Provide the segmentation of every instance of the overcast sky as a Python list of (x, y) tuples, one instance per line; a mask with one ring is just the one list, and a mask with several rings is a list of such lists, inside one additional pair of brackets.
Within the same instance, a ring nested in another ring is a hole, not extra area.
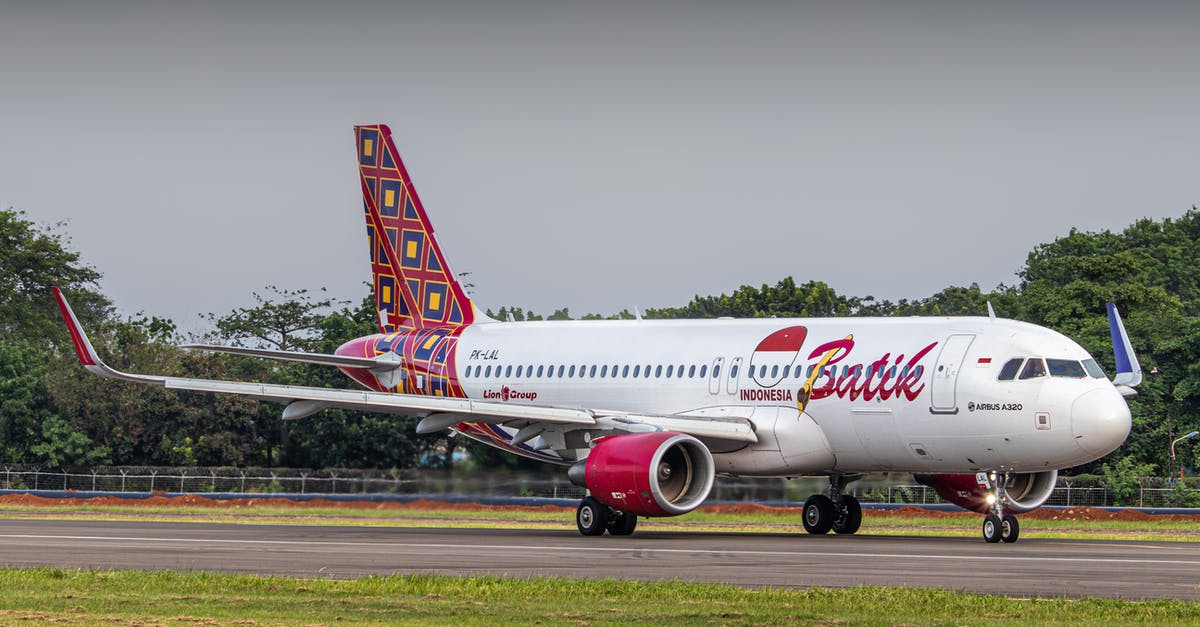
[(102, 287), (124, 314), (140, 311), (176, 319), (187, 330), (204, 328), (196, 314), (252, 304), (250, 293), (270, 283), (287, 289), (328, 287), (335, 296), (360, 299), (369, 270), (351, 127), (357, 123), (388, 123), (455, 272), (470, 272), (475, 300), (482, 308), (511, 304), (546, 312), (567, 305), (574, 314), (685, 304), (694, 294), (715, 294), (788, 276), (825, 281), (844, 294), (894, 299), (925, 297), (948, 285), (1012, 283), (1029, 250), (1070, 230), (1120, 229), (1140, 217), (1179, 216), (1200, 197), (1200, 2), (879, 2), (586, 2), (274, 3), (60, 2), (0, 3), (0, 206), (22, 209), (42, 224), (66, 220), (76, 248), (104, 275)]

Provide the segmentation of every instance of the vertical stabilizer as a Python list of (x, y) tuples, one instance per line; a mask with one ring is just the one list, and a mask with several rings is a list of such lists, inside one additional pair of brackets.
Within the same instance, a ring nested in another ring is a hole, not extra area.
[(390, 333), (403, 328), (457, 327), (472, 324), (476, 311), (450, 269), (434, 237), (433, 228), (391, 138), (391, 131), (385, 124), (355, 126), (359, 168), (377, 307), (380, 314), (380, 333)]

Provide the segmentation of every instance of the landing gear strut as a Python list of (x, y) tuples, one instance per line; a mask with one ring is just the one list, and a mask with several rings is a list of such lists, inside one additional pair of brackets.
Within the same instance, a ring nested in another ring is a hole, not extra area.
[(833, 531), (838, 534), (854, 534), (860, 529), (862, 518), (861, 504), (854, 496), (842, 493), (847, 484), (860, 478), (861, 475), (848, 476), (844, 475), (835, 475), (830, 477), (830, 486), (828, 494), (818, 494), (810, 496), (805, 502), (803, 509), (803, 526), (808, 533), (820, 535)]
[(636, 515), (614, 509), (601, 503), (591, 496), (586, 496), (580, 503), (577, 509), (576, 516), (577, 527), (583, 536), (596, 536), (603, 535), (606, 531), (615, 536), (626, 536), (632, 534), (636, 528), (637, 520)]
[(1017, 519), (1014, 515), (1005, 513), (1004, 503), (1008, 500), (1004, 489), (1008, 481), (1008, 474), (1000, 474), (993, 472), (988, 474), (987, 479), (991, 491), (988, 495), (988, 501), (992, 511), (985, 517), (982, 527), (983, 537), (987, 543), (996, 543), (1002, 541), (1006, 543), (1016, 542), (1019, 537), (1019, 524)]

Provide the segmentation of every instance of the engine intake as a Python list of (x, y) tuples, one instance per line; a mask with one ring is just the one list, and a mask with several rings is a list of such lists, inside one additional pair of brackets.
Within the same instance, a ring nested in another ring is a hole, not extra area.
[(567, 473), (571, 482), (591, 491), (593, 497), (604, 504), (627, 513), (648, 516), (672, 516), (686, 513), (696, 508), (708, 497), (714, 481), (715, 467), (711, 454), (705, 445), (691, 435), (669, 432), (652, 432), (609, 436), (596, 440), (587, 458), (573, 465)]
[[(991, 511), (986, 499), (989, 490), (978, 482), (974, 474), (943, 474), (941, 475), (914, 475), (914, 479), (924, 485), (934, 488), (940, 497), (963, 508), (985, 514)], [(1005, 509), (1013, 513), (1024, 513), (1040, 507), (1050, 496), (1056, 484), (1058, 470), (1050, 470), (1033, 473), (1018, 473), (1010, 474), (1005, 491), (1007, 498), (1005, 502)]]

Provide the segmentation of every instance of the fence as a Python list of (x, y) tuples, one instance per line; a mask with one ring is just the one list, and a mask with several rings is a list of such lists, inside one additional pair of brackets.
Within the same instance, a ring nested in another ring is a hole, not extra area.
[[(447, 494), (481, 496), (527, 496), (561, 498), (582, 498), (584, 490), (567, 482), (565, 473), (499, 472), (471, 472), (427, 470), (311, 470), (252, 468), (101, 467), (85, 469), (43, 469), (35, 466), (11, 465), (0, 466), (3, 487), (10, 489), (139, 492), (210, 493), (214, 492), (326, 494), (382, 493), (403, 494)], [(1046, 504), (1066, 506), (1098, 506), (1131, 505), (1150, 507), (1193, 506), (1196, 493), (1171, 486), (1168, 479), (1144, 478), (1135, 495), (1118, 502), (1096, 477), (1060, 477), (1057, 487)], [(824, 478), (764, 479), (718, 477), (710, 498), (723, 501), (798, 502), (828, 487)], [(910, 483), (910, 475), (869, 475), (849, 488), (863, 503), (933, 504), (944, 503), (930, 487)]]

